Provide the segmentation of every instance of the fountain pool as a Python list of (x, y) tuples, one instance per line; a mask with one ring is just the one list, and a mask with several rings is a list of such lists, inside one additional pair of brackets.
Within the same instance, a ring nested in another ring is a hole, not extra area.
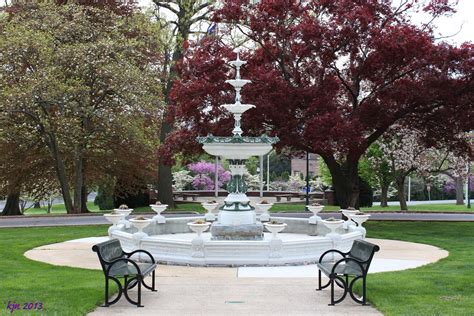
[(240, 59), (237, 51), (237, 59), (229, 63), (236, 68), (235, 79), (226, 80), (236, 91), (234, 104), (221, 105), (234, 116), (235, 124), (231, 136), (220, 137), (211, 135), (198, 137), (197, 141), (203, 145), (203, 150), (212, 155), (227, 159), (232, 176), (227, 186), (228, 195), (219, 209), (216, 218), (213, 211), (217, 206), (206, 202), (204, 206), (208, 211), (207, 215), (183, 218), (164, 218), (160, 214), (166, 206), (151, 206), (159, 214), (152, 219), (130, 220), (132, 226), (124, 218), (120, 221), (112, 215), (107, 217), (114, 225), (109, 228), (109, 236), (120, 240), (123, 248), (127, 251), (138, 249), (148, 250), (157, 261), (178, 264), (207, 265), (278, 265), (317, 262), (322, 253), (333, 247), (346, 252), (355, 240), (365, 238), (365, 230), (361, 225), (369, 217), (359, 217), (357, 226), (351, 222), (335, 221), (324, 221), (317, 215), (317, 210), (312, 210), (315, 215), (309, 219), (269, 217), (268, 211), (270, 204), (261, 202), (255, 205), (260, 211), (258, 215), (246, 194), (247, 190), (245, 179), (245, 161), (252, 156), (262, 156), (271, 151), (278, 138), (265, 135), (254, 137), (244, 135), (240, 125), (242, 114), (255, 106), (241, 103), (241, 89), (251, 81), (240, 78), (240, 67), (247, 62)]

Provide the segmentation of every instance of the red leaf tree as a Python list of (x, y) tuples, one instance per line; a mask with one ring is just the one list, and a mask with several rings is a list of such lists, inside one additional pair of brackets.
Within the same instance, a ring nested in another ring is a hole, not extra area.
[[(409, 125), (425, 132), (425, 141), (435, 145), (438, 141), (449, 142), (459, 132), (473, 129), (474, 116), (473, 101), (473, 45), (467, 42), (458, 48), (435, 40), (430, 25), (418, 26), (411, 23), (408, 14), (410, 3), (397, 8), (392, 7), (389, 1), (318, 0), (296, 1), (281, 0), (263, 1), (253, 4), (248, 1), (227, 0), (215, 17), (219, 23), (237, 28), (254, 43), (256, 47), (242, 56), (249, 61), (242, 74), (253, 81), (243, 89), (244, 102), (257, 105), (243, 115), (244, 129), (250, 134), (268, 132), (280, 138), (279, 147), (288, 146), (295, 150), (318, 153), (327, 164), (332, 176), (338, 202), (342, 207), (357, 206), (359, 189), (358, 176), (358, 162), (368, 147), (396, 123)], [(224, 63), (235, 56), (218, 37), (208, 37), (188, 51), (181, 65), (183, 74), (172, 93), (174, 118), (183, 123), (168, 138), (168, 150), (191, 152), (200, 149), (193, 138), (200, 134), (230, 134), (231, 118), (218, 105), (232, 101), (232, 88), (223, 82), (232, 76), (232, 70)], [(452, 10), (444, 1), (442, 7), (435, 3), (424, 8), (435, 16)]]

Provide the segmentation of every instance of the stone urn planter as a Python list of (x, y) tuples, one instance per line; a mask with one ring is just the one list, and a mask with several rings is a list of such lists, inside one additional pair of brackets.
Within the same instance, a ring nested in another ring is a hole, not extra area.
[(216, 219), (215, 211), (217, 208), (219, 204), (215, 201), (211, 201), (209, 202), (205, 202), (201, 203), (201, 204), (205, 210), (206, 208), (207, 214), (206, 212), (205, 217), (206, 221), (215, 221)]
[(197, 234), (197, 238), (202, 238), (202, 233), (206, 231), (210, 227), (210, 223), (206, 222), (202, 220), (198, 221), (192, 222), (187, 223), (188, 227), (194, 232)]
[(123, 215), (122, 214), (114, 213), (110, 213), (102, 215), (111, 223), (112, 223), (112, 227), (111, 225), (108, 229), (109, 236), (110, 235), (112, 231), (121, 229), (118, 226), (118, 225), (122, 220)]
[(125, 218), (134, 210), (130, 208), (124, 209), (116, 208), (118, 209), (113, 209), (113, 211), (121, 215), (123, 220), (125, 220)]
[(129, 220), (132, 224), (134, 227), (138, 229), (138, 233), (145, 234), (143, 231), (143, 229), (153, 222), (153, 220), (148, 218), (140, 217), (136, 218), (134, 218)]
[(255, 204), (256, 208), (256, 214), (259, 215), (260, 219), (261, 222), (265, 222), (270, 220), (270, 216), (269, 211), (273, 205), (273, 203), (268, 203), (268, 202), (264, 200), (259, 203)]
[(326, 235), (332, 235), (337, 234), (336, 231), (339, 228), (343, 226), (344, 222), (342, 219), (325, 219), (327, 220), (322, 220), (322, 221), (324, 224), (330, 231), (331, 232)]
[(277, 234), (284, 230), (287, 225), (286, 223), (282, 223), (276, 222), (270, 221), (272, 222), (265, 223), (264, 225), (266, 229), (272, 233), (272, 239), (279, 239)]
[(130, 228), (130, 224), (129, 221), (126, 220), (126, 217), (129, 216), (133, 209), (124, 204), (123, 204), (118, 208), (113, 209), (113, 212), (116, 213), (121, 214), (122, 217), (119, 223), (119, 224), (123, 224), (126, 228)]
[(308, 220), (309, 223), (312, 224), (316, 224), (317, 222), (317, 221), (321, 220), (321, 217), (317, 215), (318, 213), (322, 211), (324, 207), (323, 205), (318, 205), (314, 204), (312, 205), (307, 205), (306, 207), (309, 211), (313, 213), (313, 217), (312, 215)]
[(123, 216), (122, 214), (114, 213), (108, 213), (103, 215), (107, 220), (113, 224), (113, 226), (117, 226), (122, 218)]
[(358, 226), (354, 228), (354, 230), (362, 232), (363, 236), (364, 239), (366, 235), (366, 228), (361, 225), (368, 220), (370, 216), (370, 214), (367, 214), (360, 212), (352, 215), (351, 214), (351, 218), (357, 225)]
[(150, 207), (151, 207), (153, 211), (157, 213), (158, 214), (153, 217), (153, 220), (157, 223), (161, 224), (166, 222), (166, 218), (162, 215), (160, 214), (164, 211), (165, 211), (168, 206), (167, 204), (162, 204), (157, 202), (157, 204), (151, 204)]
[(367, 221), (370, 217), (370, 214), (360, 213), (360, 212), (351, 215), (351, 220), (352, 220), (356, 223), (358, 227), (362, 227), (362, 224)]
[(343, 225), (346, 230), (349, 226), (353, 226), (354, 224), (351, 219), (353, 214), (359, 213), (361, 211), (354, 209), (341, 209), (340, 211), (344, 216), (348, 218), (348, 219)]

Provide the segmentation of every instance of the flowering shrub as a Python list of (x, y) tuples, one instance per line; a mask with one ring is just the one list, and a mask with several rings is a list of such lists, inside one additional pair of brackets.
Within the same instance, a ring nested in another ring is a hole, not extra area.
[(279, 180), (278, 180), (270, 182), (270, 186), (271, 190), (276, 191), (286, 191), (288, 188), (288, 182)]
[[(443, 191), (449, 194), (455, 193), (456, 191), (456, 183), (452, 180), (450, 180), (446, 182), (443, 187)], [(469, 190), (470, 192), (474, 191), (474, 176), (470, 176), (470, 185)], [(463, 188), (465, 187), (465, 183), (463, 183)]]
[(185, 188), (188, 184), (192, 183), (194, 178), (190, 175), (190, 171), (185, 170), (181, 170), (173, 173), (173, 189), (176, 190), (180, 191), (185, 189)]
[[(192, 163), (187, 166), (188, 168), (194, 176), (192, 183), (193, 188), (199, 190), (214, 190), (215, 164), (210, 162), (200, 161), (201, 162)], [(218, 180), (218, 187), (221, 188), (225, 184), (231, 179), (231, 172), (227, 171), (219, 164), (217, 168)]]
[(288, 185), (288, 190), (291, 191), (300, 191), (304, 186), (305, 188), (306, 183), (304, 180), (303, 181), (297, 173), (296, 175), (289, 176)]
[[(246, 172), (244, 176), (245, 176), (245, 181), (249, 190), (260, 190), (260, 178), (258, 174), (254, 175), (249, 174), (251, 173)], [(265, 186), (265, 181), (264, 184)]]

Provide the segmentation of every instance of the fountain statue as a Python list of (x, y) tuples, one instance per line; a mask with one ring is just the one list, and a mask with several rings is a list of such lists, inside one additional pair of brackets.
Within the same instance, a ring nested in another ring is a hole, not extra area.
[(310, 218), (284, 217), (272, 216), (272, 221), (262, 225), (262, 221), (268, 220), (268, 208), (272, 205), (268, 203), (256, 204), (261, 213), (258, 219), (255, 210), (246, 194), (247, 188), (245, 181), (245, 160), (253, 156), (261, 156), (267, 154), (279, 138), (262, 135), (258, 137), (242, 136), (241, 123), (242, 114), (255, 105), (241, 103), (241, 89), (251, 81), (241, 79), (240, 68), (247, 62), (240, 60), (238, 51), (236, 60), (230, 62), (236, 69), (235, 79), (225, 81), (233, 86), (236, 92), (234, 104), (221, 105), (234, 116), (235, 123), (231, 135), (226, 137), (210, 135), (196, 138), (207, 153), (227, 159), (233, 176), (227, 186), (228, 194), (218, 212), (217, 221), (213, 212), (217, 203), (203, 203), (208, 212), (204, 215), (192, 215), (185, 217), (165, 217), (160, 214), (166, 209), (166, 205), (159, 204), (151, 206), (157, 214), (153, 219), (140, 217), (127, 220), (123, 214), (108, 214), (104, 215), (113, 225), (108, 231), (110, 238), (119, 239), (124, 250), (144, 249), (150, 252), (158, 262), (207, 266), (214, 265), (267, 265), (304, 264), (318, 261), (320, 256), (329, 249), (335, 248), (341, 251), (348, 251), (354, 240), (365, 238), (365, 229), (361, 224), (368, 219), (368, 215), (355, 214), (351, 217), (358, 225), (334, 219), (324, 220), (316, 214), (322, 210), (322, 206), (309, 208), (315, 214)]
[(236, 72), (235, 79), (225, 81), (232, 85), (236, 91), (235, 96), (235, 102), (232, 104), (225, 104), (220, 106), (233, 114), (235, 122), (234, 127), (232, 131), (233, 135), (226, 137), (219, 137), (211, 135), (197, 138), (198, 142), (203, 144), (203, 150), (212, 155), (227, 159), (232, 176), (231, 180), (227, 185), (228, 195), (224, 201), (224, 205), (219, 209), (218, 220), (212, 224), (211, 229), (212, 238), (216, 240), (222, 239), (255, 240), (263, 239), (263, 227), (262, 223), (256, 221), (256, 216), (254, 207), (250, 205), (250, 201), (246, 194), (247, 190), (247, 186), (245, 182), (245, 161), (252, 156), (261, 156), (266, 154), (272, 150), (272, 145), (278, 141), (278, 137), (271, 137), (264, 135), (257, 137), (242, 136), (241, 121), (242, 114), (255, 106), (250, 104), (245, 104), (241, 103), (241, 89), (247, 84), (251, 82), (250, 80), (241, 79), (240, 69), (247, 61), (240, 60), (239, 51), (237, 51), (237, 59), (229, 63), (236, 68)]

